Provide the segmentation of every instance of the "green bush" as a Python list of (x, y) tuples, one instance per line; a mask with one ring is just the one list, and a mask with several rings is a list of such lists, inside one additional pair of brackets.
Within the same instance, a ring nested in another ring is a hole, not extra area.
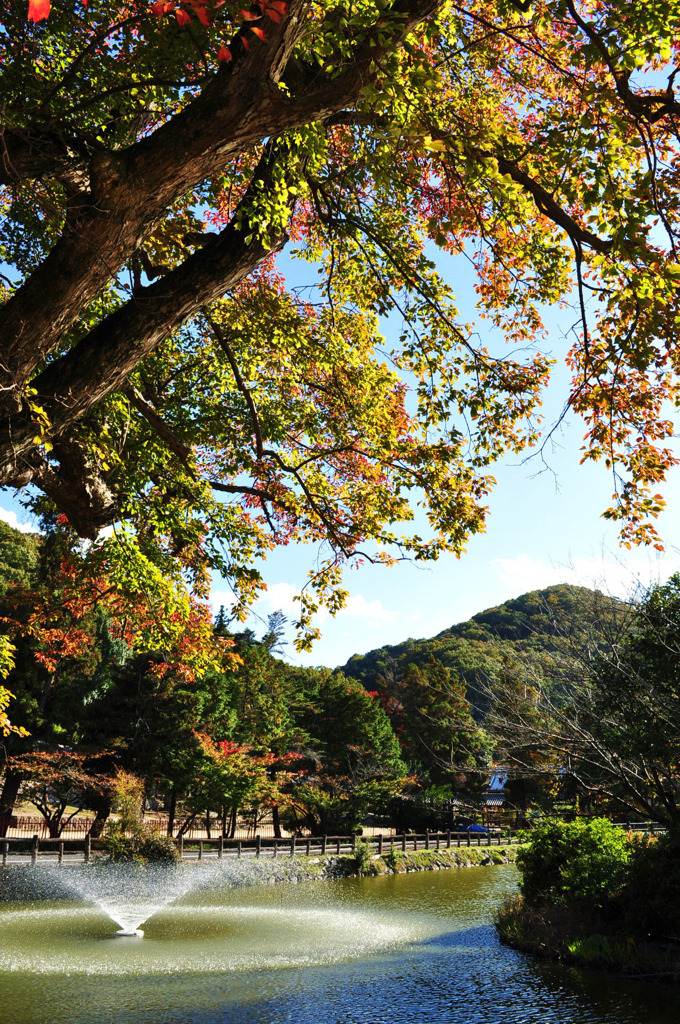
[(633, 845), (631, 858), (628, 867), (627, 878), (617, 901), (621, 918), (627, 932), (635, 935), (648, 936), (654, 939), (677, 938), (680, 934), (680, 829), (676, 828), (658, 837), (647, 837)]
[(356, 843), (353, 856), (354, 856), (355, 868), (359, 874), (364, 874), (371, 868), (371, 847), (369, 842), (360, 838)]
[(631, 848), (625, 832), (605, 819), (577, 820), (569, 823), (548, 819), (521, 837), (525, 845), (518, 851), (516, 861), (522, 873), (521, 889), (526, 901), (583, 902), (594, 908), (601, 908), (617, 894), (624, 882), (626, 865), (630, 856)]
[(111, 861), (118, 863), (132, 862), (141, 863), (170, 864), (179, 860), (179, 853), (172, 838), (163, 834), (156, 829), (141, 825), (136, 828), (129, 834), (125, 833), (118, 822), (111, 822), (107, 827), (102, 838), (102, 845), (108, 854)]

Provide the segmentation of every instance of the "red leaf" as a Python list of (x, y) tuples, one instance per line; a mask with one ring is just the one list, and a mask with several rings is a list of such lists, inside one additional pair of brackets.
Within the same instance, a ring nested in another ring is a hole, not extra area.
[(28, 9), (28, 20), (32, 21), (36, 23), (48, 17), (50, 13), (50, 0), (29, 0)]
[(265, 41), (266, 37), (264, 30), (258, 27), (251, 26), (251, 31), (263, 41)]
[(223, 43), (218, 52), (218, 61), (223, 62), (227, 62), (233, 60), (232, 55), (230, 49)]
[(249, 43), (245, 36), (241, 36), (241, 41), (243, 45), (246, 50), (249, 50)]
[(190, 16), (186, 11), (180, 10), (176, 10), (175, 14), (178, 24), (183, 27), (190, 24), (191, 20)]
[(210, 16), (206, 8), (201, 6), (195, 6), (196, 13), (199, 20), (205, 27), (209, 27), (211, 25), (211, 21)]
[(244, 21), (254, 21), (259, 20), (262, 16), (261, 14), (250, 12), (245, 10), (241, 10), (240, 13), (241, 16)]
[(158, 2), (153, 3), (151, 6), (151, 10), (154, 15), (159, 18), (172, 10), (174, 5), (166, 0), (158, 0)]

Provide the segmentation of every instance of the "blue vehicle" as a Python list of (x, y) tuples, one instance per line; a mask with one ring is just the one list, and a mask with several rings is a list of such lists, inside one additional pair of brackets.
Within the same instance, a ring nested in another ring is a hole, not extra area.
[(464, 832), (475, 833), (488, 834), (488, 830), (487, 827), (477, 824), (473, 823), (466, 825), (460, 825), (456, 827), (456, 831), (460, 831)]

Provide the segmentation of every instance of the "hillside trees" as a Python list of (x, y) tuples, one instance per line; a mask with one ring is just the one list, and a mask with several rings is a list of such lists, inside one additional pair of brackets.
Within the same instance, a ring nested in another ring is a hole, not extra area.
[[(234, 4), (103, 0), (32, 4), (29, 22), (23, 0), (9, 0), (2, 12), (2, 243), (4, 305), (0, 314), (0, 483), (37, 488), (34, 505), (58, 509), (82, 536), (94, 538), (105, 524), (123, 523), (145, 558), (134, 560), (134, 572), (152, 575), (154, 565), (205, 588), (205, 571), (218, 567), (247, 602), (261, 583), (255, 563), (272, 545), (298, 539), (329, 542), (328, 553), (310, 582), (333, 609), (343, 599), (338, 570), (356, 556), (389, 561), (391, 550), (425, 560), (462, 546), (483, 524), (492, 461), (537, 440), (536, 413), (551, 361), (534, 346), (542, 336), (541, 305), (574, 297), (585, 319), (567, 356), (574, 380), (566, 401), (585, 418), (585, 458), (601, 459), (614, 471), (616, 495), (608, 515), (621, 520), (624, 541), (657, 541), (651, 521), (662, 506), (657, 487), (673, 461), (664, 401), (677, 395), (677, 105), (672, 74), (680, 17), (677, 0), (657, 4), (546, 0), (530, 3), (434, 0), (254, 3), (245, 13)], [(456, 312), (454, 295), (431, 261), (435, 248), (467, 255), (477, 269), (480, 311), (510, 347), (486, 346)], [(276, 254), (289, 243), (318, 275), (307, 293), (289, 289), (276, 268)], [(420, 502), (430, 517), (431, 536), (400, 527)], [(402, 320), (401, 337), (385, 343), (377, 317), (385, 312)], [(305, 638), (318, 597), (309, 596), (299, 615)], [(125, 566), (126, 545), (111, 544), (108, 557)]]
[(676, 574), (667, 583), (653, 587), (634, 604), (605, 623), (593, 613), (594, 628), (590, 644), (563, 641), (563, 656), (551, 681), (541, 680), (520, 671), (494, 685), (495, 701), (489, 723), (498, 743), (498, 753), (512, 765), (512, 773), (527, 780), (543, 777), (554, 799), (564, 789), (607, 812), (677, 824), (680, 820), (680, 741), (677, 711), (680, 698), (677, 663), (680, 646), (680, 580)]

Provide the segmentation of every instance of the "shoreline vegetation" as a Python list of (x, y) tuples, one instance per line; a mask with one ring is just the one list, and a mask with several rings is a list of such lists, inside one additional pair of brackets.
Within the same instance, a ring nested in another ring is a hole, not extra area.
[(680, 943), (646, 941), (622, 934), (604, 934), (598, 930), (602, 923), (584, 917), (582, 908), (560, 908), (550, 904), (528, 905), (522, 895), (509, 898), (498, 910), (495, 922), (498, 935), (504, 944), (521, 952), (547, 960), (663, 984), (680, 984)]
[(490, 848), (463, 848), (436, 850), (402, 851), (393, 850), (381, 856), (371, 854), (367, 844), (358, 843), (355, 855), (325, 858), (326, 863), (333, 862), (336, 870), (336, 876), (371, 876), (466, 867), (502, 865), (515, 862), (516, 848), (511, 846)]
[(501, 941), (515, 949), (546, 959), (659, 983), (680, 984), (680, 859), (680, 833), (675, 828), (656, 836), (628, 833), (604, 819), (561, 821), (549, 818), (524, 836), (525, 843), (517, 848), (516, 861), (521, 873), (520, 894), (509, 898), (496, 912), (496, 928)]

